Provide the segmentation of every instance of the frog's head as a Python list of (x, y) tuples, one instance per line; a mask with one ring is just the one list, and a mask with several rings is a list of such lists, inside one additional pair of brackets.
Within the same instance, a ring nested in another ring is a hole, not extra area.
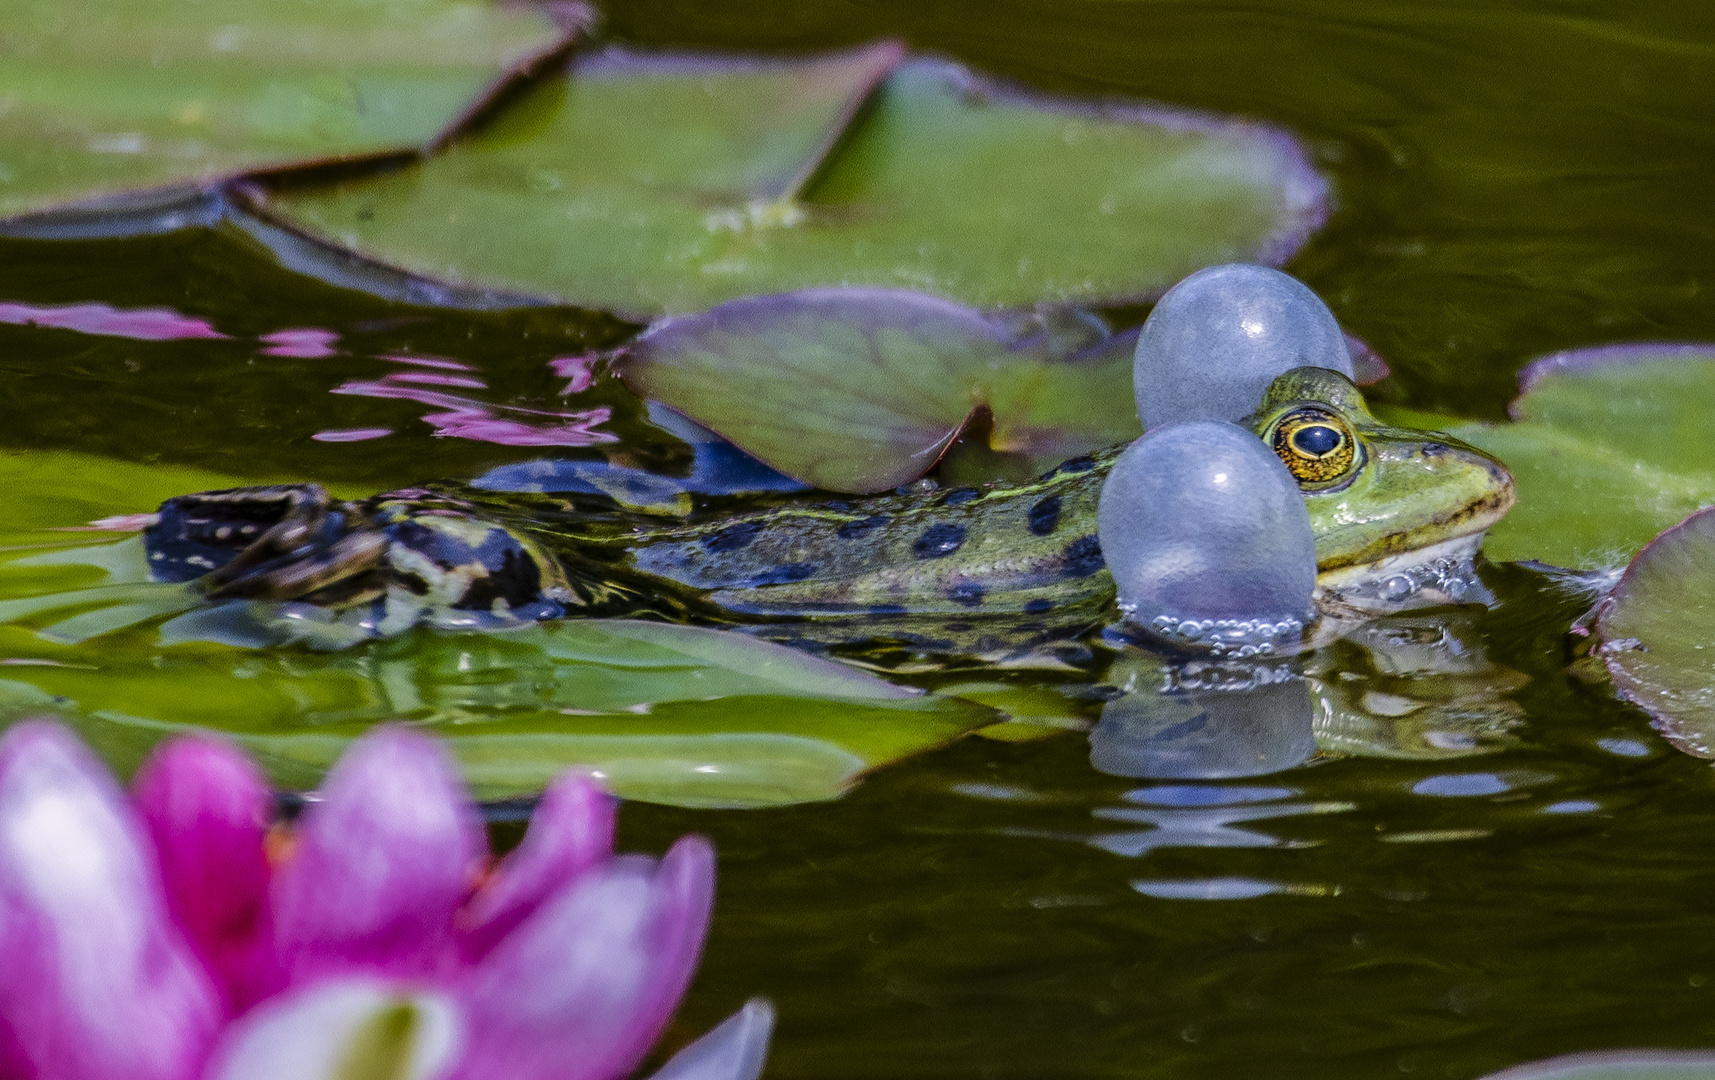
[(1357, 387), (1343, 375), (1323, 368), (1293, 369), (1274, 380), (1248, 425), (1280, 456), (1304, 493), (1315, 537), (1321, 598), (1368, 612), (1467, 600), (1475, 581), (1469, 565), (1485, 530), (1503, 517), (1514, 500), (1514, 479), (1502, 463), (1477, 449), (1441, 433), (1388, 426), (1373, 417)]

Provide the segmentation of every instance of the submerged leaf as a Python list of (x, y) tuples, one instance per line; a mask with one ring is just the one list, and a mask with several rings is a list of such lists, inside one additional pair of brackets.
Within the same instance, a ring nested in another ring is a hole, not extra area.
[(1523, 393), (1511, 408), (1515, 424), (1432, 424), (1500, 458), (1516, 476), (1519, 500), (1506, 518), (1489, 531), (1484, 548), (1492, 559), (1533, 559), (1579, 570), (1621, 564), (1655, 535), (1697, 509), (1715, 503), (1715, 443), (1708, 438), (1709, 418), (1715, 415), (1715, 346), (1642, 343), (1555, 354), (1534, 362), (1520, 376)]
[(201, 185), (232, 174), (311, 159), (359, 156), (427, 144), (511, 69), (557, 46), (564, 37), (537, 7), (506, 7), (470, 0), (244, 0), (212, 4), (183, 0), (91, 0), (73, 5), (47, 0), (0, 0), (5, 59), (0, 74), (0, 220), (69, 203), (121, 199), (140, 189)]
[(1652, 540), (1633, 560), (1612, 592), (1598, 605), (1596, 627), (1602, 641), (1597, 651), (1620, 693), (1647, 711), (1676, 748), (1698, 757), (1715, 758), (1715, 509), (1702, 510)]
[[(1003, 718), (994, 710), (969, 701), (925, 696), (847, 666), (735, 632), (651, 622), (586, 620), (531, 625), (503, 634), (418, 633), (361, 643), (337, 655), (242, 647), (244, 630), (258, 627), (241, 603), (201, 608), (157, 630), (149, 625), (200, 601), (193, 587), (149, 582), (139, 540), (89, 545), (87, 533), (54, 533), (43, 528), (144, 507), (184, 490), (234, 485), (238, 480), (196, 470), (131, 465), (71, 454), (0, 455), (16, 525), (0, 539), (28, 549), (0, 565), (0, 620), (0, 647), (8, 678), (0, 681), (0, 723), (48, 707), (67, 714), (96, 746), (128, 766), (167, 732), (191, 726), (224, 731), (262, 756), (276, 784), (311, 787), (347, 744), (375, 723), (402, 718), (445, 735), (480, 795), (502, 797), (536, 792), (568, 765), (590, 768), (623, 797), (696, 805), (770, 805), (837, 797), (866, 770)], [(41, 550), (43, 539), (78, 537), (78, 542)]]
[(1042, 333), (1019, 337), (1017, 327), (944, 300), (899, 290), (836, 288), (736, 300), (701, 314), (662, 320), (626, 349), (616, 363), (624, 380), (641, 394), (679, 409), (785, 474), (826, 490), (866, 493), (891, 489), (928, 472), (980, 409), (990, 418), (989, 448), (1022, 459), (1030, 473), (1141, 434), (1130, 390), (1133, 335), (1115, 337), (1067, 357), (1055, 349), (1086, 344), (1083, 336), (1060, 337)]
[[(861, 284), (921, 289), (984, 307), (1025, 306), (1044, 301), (1115, 302), (1148, 298), (1199, 266), (1228, 261), (1284, 262), (1327, 215), (1328, 186), (1290, 135), (1260, 124), (1137, 104), (1070, 102), (1002, 87), (945, 61), (902, 60), (898, 46), (888, 44), (796, 62), (610, 51), (582, 58), (565, 82), (547, 84), (479, 134), (408, 170), (325, 188), (275, 193), (263, 211), (317, 237), (414, 274), (505, 293), (536, 296), (644, 316), (699, 310), (737, 297), (826, 285)], [(255, 233), (300, 266), (346, 279), (350, 256), (331, 248), (318, 254), (257, 218)]]

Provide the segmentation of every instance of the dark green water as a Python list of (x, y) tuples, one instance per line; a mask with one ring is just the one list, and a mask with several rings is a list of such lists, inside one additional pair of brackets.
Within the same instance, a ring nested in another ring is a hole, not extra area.
[[(1442, 764), (1353, 758), (1210, 787), (1273, 790), (1251, 804), (1151, 807), (1145, 784), (1098, 774), (1079, 733), (1014, 745), (973, 737), (879, 773), (840, 802), (773, 811), (688, 811), (633, 804), (623, 814), (624, 845), (657, 850), (683, 830), (708, 832), (722, 851), (720, 899), (706, 962), (673, 1037), (702, 1030), (753, 992), (772, 995), (781, 1012), (771, 1077), (1474, 1076), (1520, 1061), (1594, 1047), (1715, 1045), (1715, 773), (1654, 736), (1641, 714), (1564, 675), (1563, 630), (1582, 608), (1520, 570), (1497, 578), (1502, 603), (1477, 628), (1493, 659), (1533, 677), (1515, 696), (1527, 714), (1513, 749)], [(1381, 395), (1414, 406), (1499, 418), (1521, 363), (1539, 352), (1618, 340), (1713, 338), (1711, 168), (1715, 153), (1715, 16), (1701, 4), (1282, 2), (1239, 4), (1047, 0), (780, 3), (637, 0), (608, 6), (608, 32), (643, 45), (814, 50), (889, 34), (1049, 90), (1137, 95), (1275, 120), (1304, 134), (1339, 185), (1340, 212), (1292, 267), (1394, 366)], [(0, 243), (0, 300), (172, 307), (210, 320), (234, 340), (149, 343), (0, 325), (0, 446), (59, 449), (379, 487), (482, 470), (535, 452), (431, 436), (413, 403), (327, 394), (339, 382), (388, 369), (376, 356), (404, 350), (453, 356), (484, 369), (490, 401), (556, 407), (545, 360), (618, 340), (627, 326), (577, 312), (449, 313), (391, 304), (289, 275), (235, 234), (194, 230), (133, 242)], [(258, 358), (252, 337), (287, 326), (328, 326), (354, 355), (314, 359)], [(1276, 894), (1218, 901), (1150, 897), (1133, 883), (1231, 878), (1284, 885)], [(623, 431), (640, 406), (618, 386), (602, 384), (575, 404), (613, 406)], [(311, 442), (314, 430), (395, 427), (393, 438), (345, 445)], [(1137, 854), (1144, 812), (1176, 842)], [(1424, 792), (1494, 789), (1436, 777), (1494, 774), (1501, 790), (1459, 797)], [(1237, 817), (1260, 806), (1301, 808), (1247, 824)], [(1253, 846), (1223, 846), (1222, 817)]]

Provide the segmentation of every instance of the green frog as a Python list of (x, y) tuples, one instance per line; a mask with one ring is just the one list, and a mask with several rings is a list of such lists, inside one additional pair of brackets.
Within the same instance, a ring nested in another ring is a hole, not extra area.
[[(1065, 462), (1034, 481), (842, 499), (737, 497), (682, 517), (625, 507), (599, 497), (495, 493), (453, 483), (390, 492), (357, 502), (337, 502), (313, 485), (236, 489), (170, 499), (144, 538), (158, 578), (200, 578), (207, 599), (282, 602), (373, 635), (417, 625), (478, 626), (569, 616), (640, 616), (761, 627), (774, 638), (853, 641), (914, 634), (957, 652), (1004, 624), (1014, 633), (1051, 633), (1113, 621), (1115, 587), (1096, 538), (1097, 504), (1105, 477), (1123, 446)], [(1276, 452), (1300, 485), (1315, 529), (1319, 611), (1354, 616), (1474, 599), (1471, 561), (1484, 531), (1504, 515), (1514, 498), (1513, 480), (1501, 462), (1445, 435), (1385, 425), (1371, 414), (1358, 388), (1339, 372), (1301, 367), (1277, 378), (1246, 426)]]

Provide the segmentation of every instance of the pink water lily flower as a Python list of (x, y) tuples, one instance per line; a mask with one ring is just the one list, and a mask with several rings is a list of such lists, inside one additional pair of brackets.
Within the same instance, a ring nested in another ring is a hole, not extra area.
[[(588, 780), (567, 774), (547, 790), (518, 849), (492, 864), (482, 825), (446, 754), (430, 739), (400, 728), (381, 728), (351, 746), (288, 834), (273, 825), (271, 791), (254, 765), (226, 743), (190, 736), (166, 743), (139, 772), (129, 798), (91, 753), (57, 723), (23, 722), (0, 737), (0, 1078), (24, 1080), (610, 1080), (631, 1075), (667, 1024), (698, 960), (712, 904), (714, 852), (702, 837), (682, 837), (662, 859), (612, 855), (614, 803)], [(753, 1080), (760, 1071), (773, 1016), (757, 1000), (668, 1063), (658, 1080)]]

